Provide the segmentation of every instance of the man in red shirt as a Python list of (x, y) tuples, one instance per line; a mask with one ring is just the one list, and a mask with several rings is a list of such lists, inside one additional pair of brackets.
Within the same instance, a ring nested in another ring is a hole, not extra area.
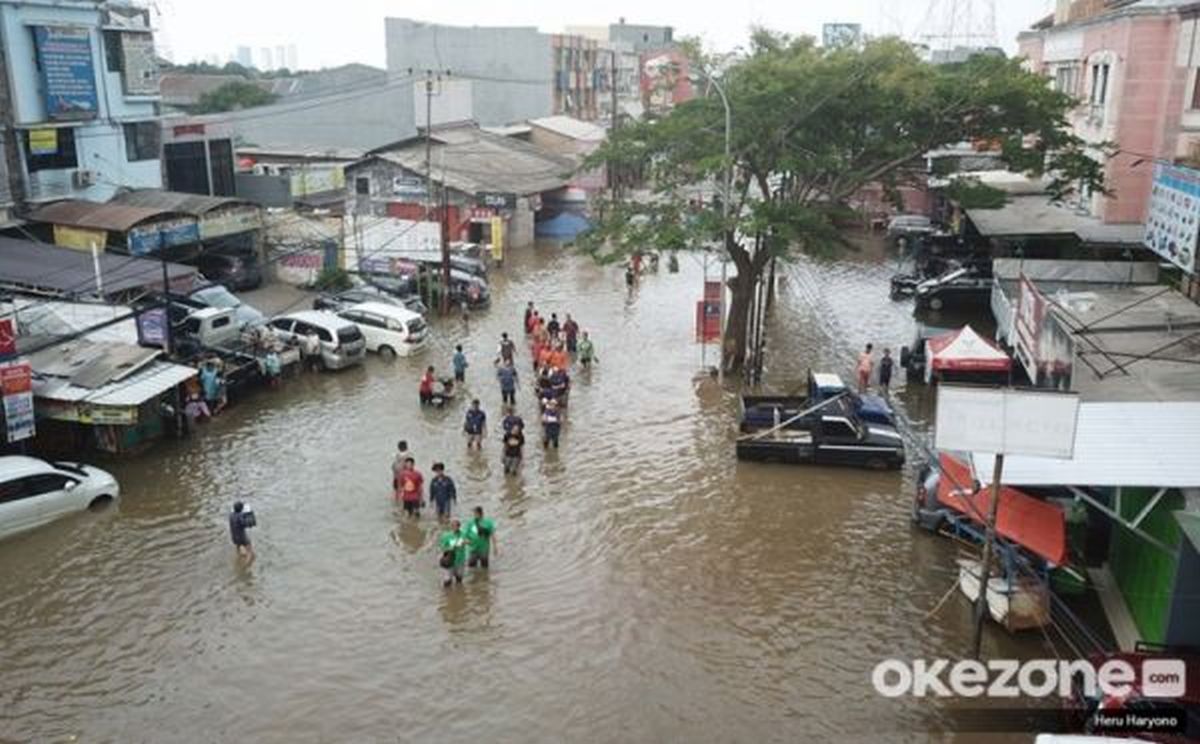
[(433, 399), (435, 379), (433, 366), (429, 366), (424, 374), (420, 379), (419, 386), (419, 391), (420, 401), (422, 405), (427, 405), (431, 403)]
[(423, 495), (423, 475), (415, 469), (415, 461), (411, 458), (407, 458), (402, 469), (398, 474), (395, 498), (402, 502), (405, 513), (412, 517), (416, 518), (420, 516), (420, 510), (424, 502)]

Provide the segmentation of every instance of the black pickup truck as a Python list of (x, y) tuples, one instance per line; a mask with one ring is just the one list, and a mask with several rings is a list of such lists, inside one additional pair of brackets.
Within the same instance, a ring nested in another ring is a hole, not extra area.
[(878, 470), (899, 469), (905, 461), (905, 450), (902, 438), (895, 428), (878, 424), (864, 423), (856, 418), (838, 413), (805, 419), (808, 425), (803, 429), (765, 427), (739, 437), (737, 444), (737, 455), (740, 460), (797, 464), (840, 465)]

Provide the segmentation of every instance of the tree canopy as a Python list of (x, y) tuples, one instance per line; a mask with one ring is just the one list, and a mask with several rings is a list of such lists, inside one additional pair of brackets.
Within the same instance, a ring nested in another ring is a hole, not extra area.
[[(1070, 131), (1066, 117), (1075, 104), (1071, 98), (1050, 88), (1045, 78), (1025, 70), (1019, 61), (981, 54), (960, 63), (936, 65), (921, 60), (909, 44), (894, 38), (875, 39), (856, 47), (819, 48), (812, 39), (755, 31), (748, 54), (721, 61), (693, 52), (693, 69), (724, 68), (717, 83), (699, 79), (699, 96), (661, 115), (619, 128), (586, 164), (644, 173), (652, 194), (604, 205), (604, 218), (582, 245), (602, 260), (615, 260), (632, 251), (723, 245), (743, 282), (754, 282), (772, 257), (786, 257), (793, 251), (829, 251), (843, 241), (835, 223), (850, 210), (862, 187), (876, 183), (893, 190), (924, 170), (923, 154), (940, 147), (969, 141), (999, 150), (1002, 161), (1012, 170), (1049, 177), (1049, 192), (1058, 199), (1084, 183), (1100, 191), (1104, 166), (1086, 155), (1086, 145)], [(732, 114), (733, 187), (728, 221), (724, 220), (719, 196), (723, 190), (725, 110), (715, 85), (726, 93)], [(744, 329), (747, 286), (735, 282), (729, 323), (735, 336)]]
[(269, 104), (275, 101), (278, 97), (253, 83), (238, 81), (231, 81), (209, 92), (202, 94), (195, 108), (193, 113), (214, 113), (230, 111)]

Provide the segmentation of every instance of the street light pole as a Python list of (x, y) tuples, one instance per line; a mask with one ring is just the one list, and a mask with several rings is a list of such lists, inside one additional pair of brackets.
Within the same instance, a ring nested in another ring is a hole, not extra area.
[(724, 147), (725, 173), (722, 203), (722, 230), (723, 244), (721, 248), (721, 292), (719, 302), (720, 328), (720, 345), (718, 375), (719, 382), (724, 382), (726, 343), (726, 305), (725, 301), (727, 276), (726, 254), (731, 240), (729, 220), (732, 191), (732, 183), (733, 165), (731, 155), (731, 130), (732, 122), (731, 109), (723, 86), (704, 69), (704, 74), (718, 94), (723, 104), (725, 115), (725, 140)]

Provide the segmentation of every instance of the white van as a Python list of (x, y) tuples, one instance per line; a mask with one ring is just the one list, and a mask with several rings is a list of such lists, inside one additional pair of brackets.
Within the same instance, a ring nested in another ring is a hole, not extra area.
[(407, 356), (425, 349), (428, 332), (426, 322), (420, 315), (404, 307), (378, 302), (363, 302), (336, 312), (338, 316), (357, 325), (365, 337), (367, 350), (389, 355)]
[(64, 516), (106, 504), (119, 498), (119, 487), (112, 475), (100, 469), (81, 464), (61, 462), (51, 463), (34, 457), (18, 456), (0, 456), (0, 539), (41, 526)]
[(333, 313), (324, 311), (300, 311), (277, 316), (268, 323), (281, 341), (300, 343), (303, 338), (313, 331), (318, 336), (322, 349), (322, 361), (325, 369), (336, 370), (361, 363), (365, 355), (366, 346), (363, 334), (355, 324)]

